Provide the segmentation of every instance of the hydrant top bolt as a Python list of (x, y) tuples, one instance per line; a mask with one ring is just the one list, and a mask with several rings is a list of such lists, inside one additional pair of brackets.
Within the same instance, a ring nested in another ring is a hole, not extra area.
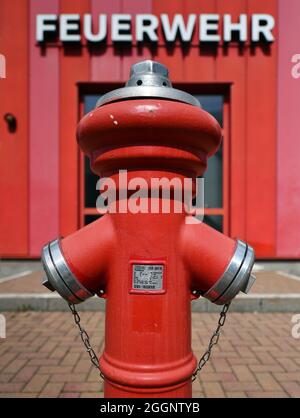
[(145, 73), (154, 73), (159, 74), (164, 77), (168, 77), (169, 73), (169, 72), (166, 66), (158, 62), (150, 60), (145, 60), (132, 65), (131, 68), (130, 72), (130, 76), (132, 76), (136, 74)]
[(146, 60), (132, 65), (130, 72), (130, 80), (126, 83), (126, 87), (133, 86), (145, 86), (168, 87), (172, 87), (171, 82), (168, 77), (168, 69), (161, 63), (149, 60)]

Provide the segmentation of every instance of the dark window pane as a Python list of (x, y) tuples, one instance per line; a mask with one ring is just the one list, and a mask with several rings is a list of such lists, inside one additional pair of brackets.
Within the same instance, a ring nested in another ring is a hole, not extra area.
[(223, 126), (223, 105), (224, 99), (222, 95), (200, 95), (196, 94), (195, 97), (199, 100), (202, 107), (205, 110), (215, 117), (216, 119), (219, 123), (222, 128)]
[[(89, 158), (85, 156), (84, 159), (84, 173), (85, 195), (84, 199), (85, 207), (94, 208), (96, 204), (96, 200), (99, 192), (96, 189), (96, 184), (99, 178), (99, 177), (92, 172), (90, 167)], [(84, 112), (85, 114), (89, 112), (94, 109), (97, 101), (101, 95), (86, 95), (84, 98)]]
[(89, 94), (91, 95), (85, 95), (84, 98), (84, 112), (85, 114), (89, 112), (94, 109), (98, 100), (101, 96), (102, 95), (93, 95)]
[(84, 224), (86, 225), (93, 222), (97, 220), (100, 216), (96, 215), (85, 215), (84, 220)]
[(99, 191), (96, 190), (96, 184), (99, 178), (99, 177), (92, 172), (90, 168), (90, 163), (89, 159), (86, 155), (84, 158), (85, 172), (84, 180), (85, 184), (85, 207), (92, 208), (96, 207), (96, 200), (98, 196), (99, 192)]
[[(206, 172), (204, 173), (205, 183), (204, 182), (205, 190), (204, 195), (205, 207), (210, 208), (222, 208), (223, 204), (223, 147), (221, 146), (217, 153), (208, 159), (208, 166)], [(214, 116), (222, 127), (223, 125), (223, 107), (224, 99), (222, 95), (194, 95), (200, 101), (202, 108)]]
[(221, 215), (205, 215), (204, 219), (204, 223), (221, 232), (223, 231), (223, 216)]
[(223, 170), (223, 147), (220, 147), (216, 154), (208, 159), (208, 166), (206, 171), (203, 176), (205, 180), (204, 183), (204, 195), (205, 207), (210, 208), (222, 208), (223, 204)]

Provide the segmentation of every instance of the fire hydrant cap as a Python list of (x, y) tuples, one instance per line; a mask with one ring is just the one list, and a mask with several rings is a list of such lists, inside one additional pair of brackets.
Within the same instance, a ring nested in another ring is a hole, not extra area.
[(130, 72), (130, 77), (125, 87), (114, 90), (102, 96), (98, 101), (96, 107), (99, 107), (112, 102), (131, 99), (152, 98), (157, 98), (178, 101), (194, 106), (201, 107), (200, 102), (193, 96), (183, 91), (173, 88), (170, 80), (168, 76), (168, 68), (161, 63), (150, 60), (146, 60), (132, 65)]
[(251, 247), (241, 240), (237, 240), (236, 250), (225, 272), (215, 285), (204, 294), (204, 297), (210, 300), (214, 303), (220, 305), (230, 302), (239, 292), (248, 293), (256, 278), (251, 273), (254, 262), (254, 251)]
[(42, 253), (42, 263), (47, 276), (43, 281), (43, 285), (52, 291), (56, 290), (67, 302), (77, 304), (93, 296), (94, 295), (79, 282), (71, 271), (62, 253), (60, 245), (60, 240), (57, 239), (44, 246)]

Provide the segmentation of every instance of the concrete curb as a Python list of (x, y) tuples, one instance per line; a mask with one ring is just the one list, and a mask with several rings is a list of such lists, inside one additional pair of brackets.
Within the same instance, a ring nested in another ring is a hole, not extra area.
[[(240, 295), (235, 298), (230, 309), (233, 312), (287, 312), (300, 313), (300, 294), (260, 294)], [(68, 310), (67, 304), (58, 294), (49, 294), (45, 293), (39, 294), (28, 293), (24, 294), (20, 293), (10, 293), (6, 294), (0, 294), (0, 311), (25, 311), (29, 310), (42, 311), (64, 311)], [(221, 307), (202, 298), (192, 302), (192, 312), (220, 312)], [(94, 297), (77, 306), (79, 311), (105, 311), (105, 300), (96, 297)]]

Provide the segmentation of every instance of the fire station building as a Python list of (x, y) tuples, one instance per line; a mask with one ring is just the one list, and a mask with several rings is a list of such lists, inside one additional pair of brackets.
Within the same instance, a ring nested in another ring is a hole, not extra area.
[(300, 91), (300, 0), (0, 0), (0, 119), (0, 256), (4, 258), (39, 258), (43, 244), (59, 236), (64, 236), (95, 220), (99, 215), (95, 207), (97, 177), (91, 172), (87, 158), (79, 151), (75, 137), (76, 127), (80, 118), (94, 107), (98, 98), (110, 90), (123, 86), (129, 75), (130, 66), (137, 61), (152, 59), (167, 65), (173, 86), (194, 95), (205, 109), (219, 121), (223, 134), (223, 143), (217, 154), (210, 159), (205, 177), (205, 222), (228, 235), (242, 239), (254, 247), (258, 259), (300, 259), (300, 131), (298, 127)]

